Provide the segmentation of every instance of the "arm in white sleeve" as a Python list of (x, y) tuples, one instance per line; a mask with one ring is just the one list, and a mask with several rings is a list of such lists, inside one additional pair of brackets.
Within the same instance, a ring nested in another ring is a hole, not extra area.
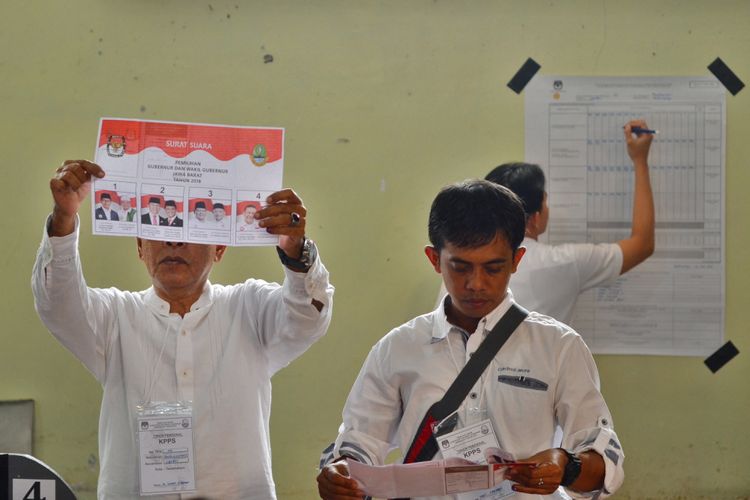
[(605, 498), (615, 492), (621, 485), (624, 479), (624, 453), (614, 430), (611, 415), (599, 389), (599, 377), (593, 358), (580, 336), (575, 335), (565, 347), (566, 351), (562, 357), (556, 392), (556, 413), (558, 421), (563, 430), (563, 448), (575, 453), (591, 450), (601, 455), (605, 464), (605, 476), (602, 490), (585, 493), (566, 490), (573, 498)]
[[(271, 374), (286, 366), (326, 333), (331, 320), (334, 288), (329, 281), (329, 273), (318, 256), (307, 273), (294, 272), (285, 267), (285, 279), (282, 287), (274, 283), (265, 283), (260, 289), (256, 288), (245, 296), (246, 304), (249, 312), (256, 315), (257, 325), (261, 343), (265, 346)], [(312, 304), (313, 299), (322, 304), (320, 311)]]
[(74, 232), (64, 237), (49, 237), (46, 226), (33, 269), (32, 278), (32, 289), (35, 300), (35, 307), (42, 321), (52, 334), (69, 350), (76, 356), (99, 381), (103, 383), (106, 338), (104, 334), (113, 320), (108, 292), (101, 290), (89, 289), (84, 279), (78, 249), (78, 221)]
[(621, 274), (621, 270), (623, 263), (623, 252), (620, 246), (615, 243), (603, 243), (599, 244), (570, 244), (574, 249), (575, 260), (579, 277), (580, 291), (584, 291), (594, 287), (608, 284), (612, 282)]

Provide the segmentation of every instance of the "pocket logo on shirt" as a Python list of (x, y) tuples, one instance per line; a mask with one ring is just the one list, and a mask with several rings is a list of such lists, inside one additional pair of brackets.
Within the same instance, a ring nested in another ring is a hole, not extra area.
[(548, 391), (548, 384), (538, 379), (524, 376), (520, 376), (498, 375), (498, 381), (512, 386), (522, 388), (543, 391)]

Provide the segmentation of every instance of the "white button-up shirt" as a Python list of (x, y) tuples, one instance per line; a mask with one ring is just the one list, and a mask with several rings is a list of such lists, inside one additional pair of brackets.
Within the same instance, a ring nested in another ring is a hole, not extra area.
[[(552, 447), (556, 424), (562, 428), (564, 448), (576, 452), (592, 449), (604, 457), (606, 472), (603, 490), (583, 495), (559, 488), (551, 497), (517, 494), (511, 498), (568, 498), (568, 493), (577, 497), (606, 496), (617, 489), (624, 479), (623, 453), (613, 428), (611, 415), (599, 390), (599, 377), (593, 358), (580, 336), (567, 326), (547, 316), (532, 312), (520, 325), (494, 358), (472, 390), (479, 397), (466, 399), (458, 413), (465, 422), (470, 420), (471, 406), (479, 404), (481, 411), (492, 423), (501, 447), (520, 460)], [(465, 333), (448, 322), (442, 304), (433, 312), (416, 318), (390, 332), (372, 348), (349, 395), (343, 411), (343, 421), (333, 448), (323, 453), (322, 464), (344, 454), (369, 464), (382, 464), (391, 450), (398, 448), (405, 454), (427, 410), (442, 397), (483, 339), (509, 308), (514, 299), (509, 291), (504, 301), (491, 313), (481, 320), (477, 329), (464, 345)]]
[[(99, 426), (99, 450), (101, 465), (98, 490), (100, 499), (122, 499), (138, 497), (138, 462), (136, 442), (136, 405), (148, 399), (152, 401), (193, 400), (195, 466), (198, 494), (210, 498), (233, 499), (275, 499), (275, 492), (271, 469), (269, 425), (272, 375), (302, 353), (326, 332), (331, 316), (333, 288), (328, 282), (328, 272), (318, 258), (308, 273), (296, 273), (287, 269), (283, 286), (253, 279), (229, 287), (207, 283), (202, 294), (184, 317), (169, 312), (169, 304), (157, 296), (152, 287), (142, 292), (87, 288), (77, 250), (78, 229), (72, 235), (50, 239), (45, 230), (31, 279), (38, 313), (47, 327), (92, 373), (104, 387)], [(321, 313), (310, 303), (313, 298), (324, 304)], [(180, 498), (175, 495), (160, 498)]]
[(623, 258), (621, 247), (617, 243), (605, 244), (574, 244), (548, 245), (526, 237), (521, 244), (527, 249), (516, 271), (511, 277), (510, 286), (518, 303), (529, 309), (543, 313), (567, 324), (570, 323), (574, 308), (580, 293), (591, 288), (609, 283), (618, 277), (621, 273)]

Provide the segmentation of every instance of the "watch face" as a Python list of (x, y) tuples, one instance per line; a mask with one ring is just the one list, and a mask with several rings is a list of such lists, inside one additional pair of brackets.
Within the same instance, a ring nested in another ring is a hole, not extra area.
[(284, 265), (293, 270), (299, 272), (307, 272), (316, 259), (317, 253), (316, 247), (313, 241), (305, 238), (300, 256), (299, 258), (295, 259), (290, 258), (280, 247), (276, 247), (280, 260)]
[(303, 247), (301, 256), (300, 261), (308, 267), (312, 265), (315, 257), (315, 246), (312, 240), (306, 239)]
[(577, 479), (581, 472), (581, 468), (582, 464), (580, 458), (564, 449), (562, 449), (568, 457), (568, 461), (564, 468), (563, 476), (560, 484), (564, 486), (568, 486), (573, 483)]

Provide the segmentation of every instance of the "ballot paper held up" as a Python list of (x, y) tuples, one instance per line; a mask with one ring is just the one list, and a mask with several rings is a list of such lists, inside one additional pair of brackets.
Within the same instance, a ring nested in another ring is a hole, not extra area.
[(284, 129), (106, 118), (100, 122), (95, 161), (106, 171), (106, 178), (93, 180), (92, 218), (94, 235), (135, 236), (155, 240), (242, 246), (276, 245), (279, 237), (258, 226), (254, 214), (266, 206), (268, 195), (282, 188)]

